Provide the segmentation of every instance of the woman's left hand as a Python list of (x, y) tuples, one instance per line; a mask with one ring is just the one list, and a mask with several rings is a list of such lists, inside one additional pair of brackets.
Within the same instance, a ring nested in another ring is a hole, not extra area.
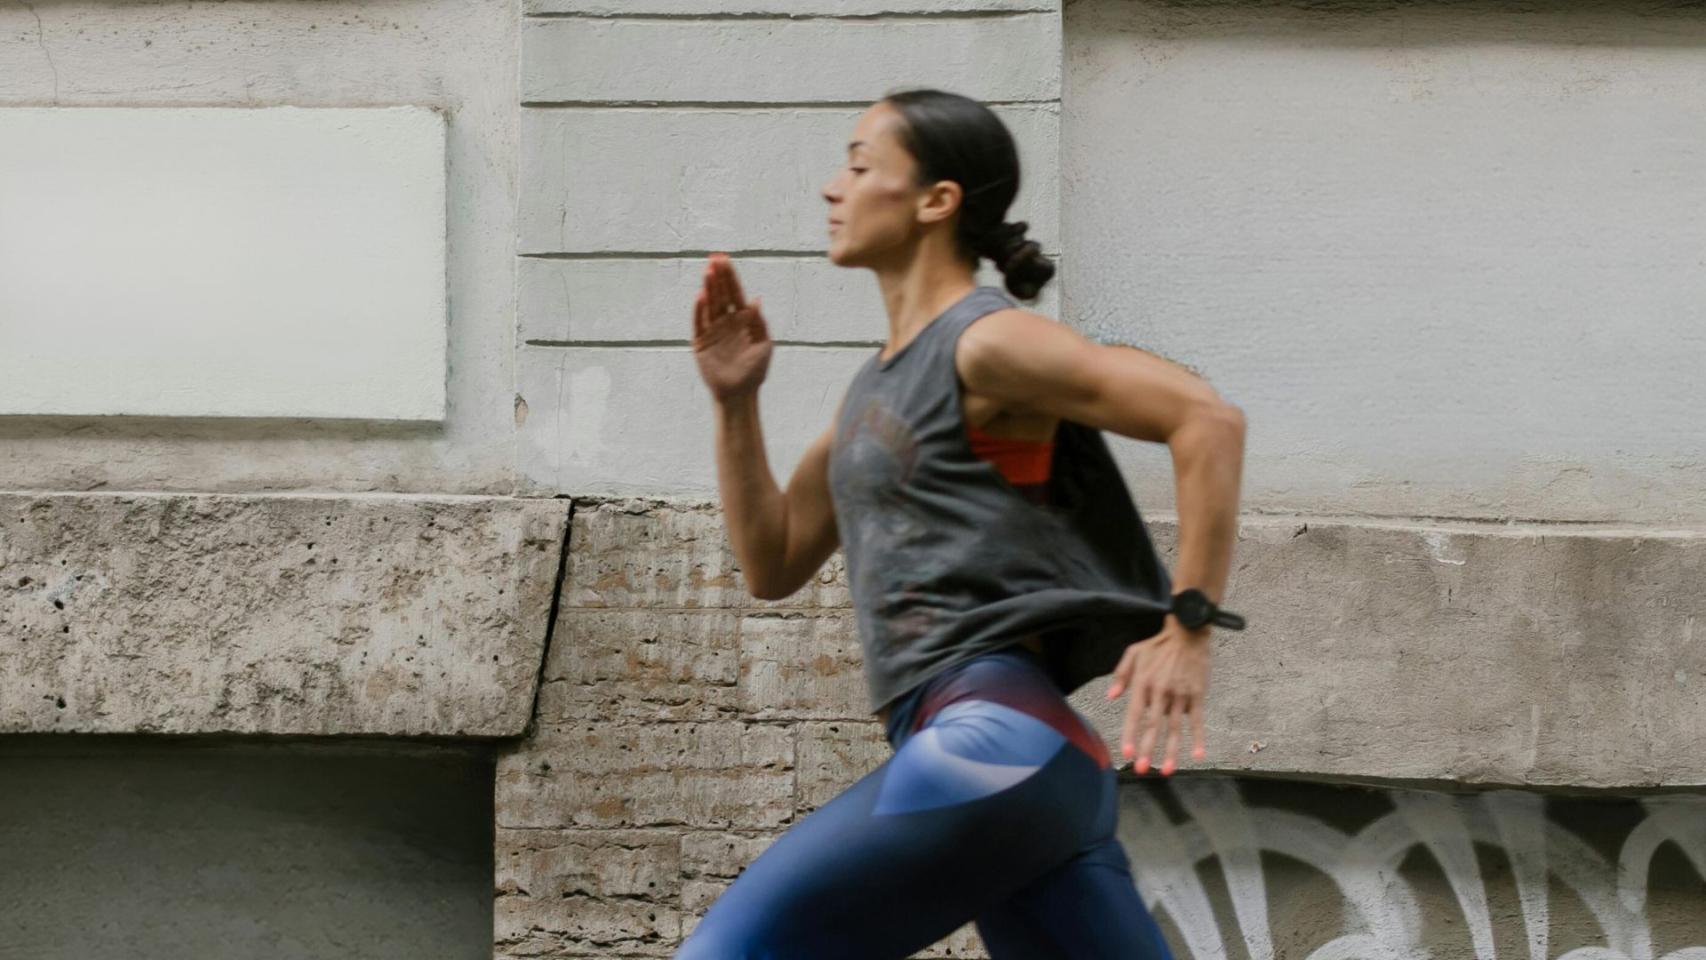
[(1210, 653), (1209, 626), (1190, 631), (1169, 613), (1162, 632), (1129, 646), (1113, 672), (1113, 681), (1107, 695), (1110, 700), (1130, 689), (1121, 743), (1122, 756), (1133, 761), (1137, 773), (1148, 773), (1157, 738), (1164, 727), (1167, 733), (1160, 771), (1164, 776), (1174, 773), (1183, 724), (1189, 722), (1192, 728), (1192, 759), (1201, 760), (1207, 756), (1202, 719), (1202, 702), (1208, 681)]

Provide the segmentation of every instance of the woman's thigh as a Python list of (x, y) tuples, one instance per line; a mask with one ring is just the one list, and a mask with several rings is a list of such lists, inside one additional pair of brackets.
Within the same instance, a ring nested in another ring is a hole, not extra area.
[(676, 956), (680, 960), (792, 960), (898, 960), (930, 945), (1015, 894), (1073, 856), (1102, 813), (1099, 765), (1048, 725), (1010, 706), (967, 698), (943, 708), (882, 765), (783, 834), (753, 862), (710, 908)]

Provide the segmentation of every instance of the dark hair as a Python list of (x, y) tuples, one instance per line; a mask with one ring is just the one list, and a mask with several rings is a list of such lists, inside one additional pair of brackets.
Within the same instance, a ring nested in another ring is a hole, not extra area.
[(1019, 188), (1020, 170), (1017, 148), (1008, 129), (994, 113), (974, 99), (934, 89), (914, 89), (888, 94), (880, 102), (890, 103), (902, 115), (901, 143), (916, 160), (918, 185), (925, 186), (944, 179), (960, 183), (963, 194), (955, 240), (961, 256), (975, 264), (980, 256), (993, 260), (1005, 278), (1006, 289), (1020, 299), (1033, 300), (1055, 272), (1054, 264), (1042, 255), (1040, 244), (1025, 238), (1027, 222), (1007, 223), (1003, 219)]

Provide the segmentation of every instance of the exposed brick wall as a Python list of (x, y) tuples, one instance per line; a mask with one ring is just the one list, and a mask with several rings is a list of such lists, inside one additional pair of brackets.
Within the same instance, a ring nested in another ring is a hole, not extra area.
[[(889, 749), (865, 705), (860, 657), (839, 553), (811, 585), (779, 603), (755, 600), (744, 590), (719, 511), (711, 506), (629, 500), (581, 503), (574, 514), (563, 594), (542, 679), (534, 734), (500, 762), (496, 782), (497, 957), (652, 957), (669, 955), (716, 897), (776, 836), (882, 762)], [(921, 957), (984, 956), (969, 926)]]

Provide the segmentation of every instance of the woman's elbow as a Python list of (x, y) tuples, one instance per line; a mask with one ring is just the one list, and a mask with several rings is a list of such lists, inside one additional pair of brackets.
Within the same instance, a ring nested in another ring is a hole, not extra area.
[(1169, 444), (1179, 450), (1196, 450), (1210, 455), (1228, 452), (1241, 456), (1246, 432), (1246, 418), (1241, 408), (1216, 396), (1204, 396), (1196, 403), (1169, 439)]

